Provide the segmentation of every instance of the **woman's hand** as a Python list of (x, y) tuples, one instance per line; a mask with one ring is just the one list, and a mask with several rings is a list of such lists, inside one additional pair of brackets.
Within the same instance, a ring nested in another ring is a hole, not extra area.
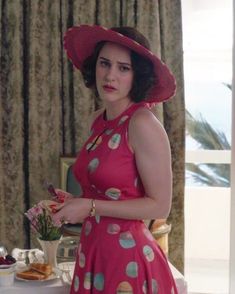
[(63, 190), (59, 189), (55, 189), (56, 195), (58, 196), (53, 197), (53, 200), (59, 203), (63, 203), (75, 197), (71, 194)]
[(65, 223), (69, 223), (74, 224), (81, 222), (89, 215), (91, 207), (91, 199), (81, 198), (71, 198), (65, 202), (64, 203), (62, 207), (52, 216), (54, 222), (57, 223), (61, 221)]

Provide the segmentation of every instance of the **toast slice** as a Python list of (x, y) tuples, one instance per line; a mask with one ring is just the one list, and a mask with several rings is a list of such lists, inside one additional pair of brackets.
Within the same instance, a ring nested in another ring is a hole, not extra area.
[(32, 270), (42, 274), (46, 276), (46, 277), (52, 274), (52, 266), (49, 264), (35, 263), (31, 263), (30, 266), (30, 270)]
[(19, 278), (29, 280), (43, 280), (47, 278), (47, 276), (36, 271), (32, 270), (27, 270), (25, 271), (16, 273), (16, 276)]

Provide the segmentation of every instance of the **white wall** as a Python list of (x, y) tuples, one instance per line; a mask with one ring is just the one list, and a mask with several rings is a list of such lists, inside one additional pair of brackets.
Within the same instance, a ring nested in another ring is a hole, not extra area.
[(186, 187), (185, 190), (185, 259), (209, 259), (228, 260), (229, 258), (230, 211), (230, 188), (205, 187)]

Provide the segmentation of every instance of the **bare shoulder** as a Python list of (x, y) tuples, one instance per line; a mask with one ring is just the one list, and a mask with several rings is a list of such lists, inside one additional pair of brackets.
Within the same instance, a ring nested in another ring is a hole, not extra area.
[(128, 136), (130, 148), (135, 152), (141, 152), (144, 150), (148, 150), (154, 153), (157, 150), (169, 150), (169, 142), (168, 137), (164, 128), (160, 121), (156, 117), (149, 109), (141, 108), (136, 111), (133, 115), (130, 121), (129, 127), (129, 131)]
[(148, 130), (165, 134), (165, 130), (163, 126), (160, 121), (159, 121), (151, 110), (146, 108), (140, 108), (134, 113), (130, 121), (129, 130), (129, 132), (133, 133), (137, 133), (140, 134)]

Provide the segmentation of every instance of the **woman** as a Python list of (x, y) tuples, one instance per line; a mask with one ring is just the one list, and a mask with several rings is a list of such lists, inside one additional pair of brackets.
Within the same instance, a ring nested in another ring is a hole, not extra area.
[(70, 223), (83, 222), (83, 226), (73, 280), (70, 293), (104, 293), (108, 294), (117, 293), (145, 293), (176, 294), (177, 290), (166, 259), (142, 220), (144, 219), (167, 218), (171, 204), (172, 182), (170, 150), (167, 136), (162, 126), (153, 114), (150, 109), (153, 104), (166, 100), (175, 94), (175, 79), (166, 66), (150, 51), (147, 39), (135, 29), (127, 27), (108, 29), (98, 26), (83, 25), (69, 29), (65, 36), (64, 45), (68, 56), (76, 67), (82, 72), (84, 80), (86, 86), (94, 90), (96, 94), (102, 101), (105, 109), (96, 111), (92, 119), (91, 134), (78, 156), (74, 168), (74, 173), (82, 188), (82, 198), (70, 198), (54, 216), (55, 221), (62, 219)]

